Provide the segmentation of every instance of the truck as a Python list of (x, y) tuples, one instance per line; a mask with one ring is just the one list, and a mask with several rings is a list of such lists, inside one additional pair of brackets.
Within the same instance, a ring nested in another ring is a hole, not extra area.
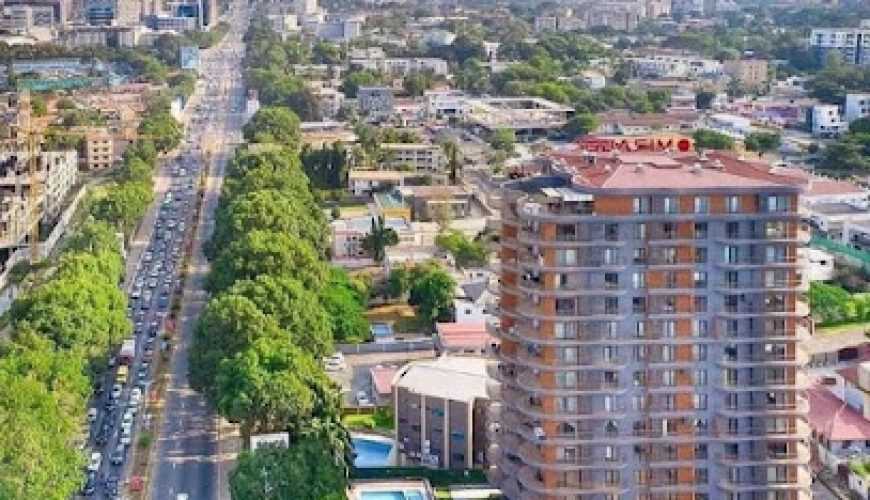
[(134, 338), (128, 338), (123, 341), (119, 354), (120, 362), (127, 365), (131, 364), (135, 356), (136, 351), (135, 340)]

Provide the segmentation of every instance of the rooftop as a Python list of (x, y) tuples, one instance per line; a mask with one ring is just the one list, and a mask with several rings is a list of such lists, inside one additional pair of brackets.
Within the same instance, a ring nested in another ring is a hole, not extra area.
[(487, 333), (485, 321), (477, 323), (436, 323), (436, 329), (439, 342), (444, 348), (451, 349), (472, 349), (479, 350), (484, 349), (495, 339)]
[(633, 153), (612, 152), (608, 153), (589, 153), (584, 157), (585, 165), (575, 160), (564, 166), (563, 170), (572, 176), (574, 184), (581, 187), (612, 189), (659, 189), (676, 190), (683, 189), (768, 188), (791, 187), (797, 189), (802, 185), (799, 180), (772, 172), (768, 163), (741, 159), (733, 155), (719, 152), (710, 152), (703, 156), (693, 153)]
[(870, 439), (870, 422), (850, 406), (821, 385), (815, 385), (807, 390), (807, 394), (810, 407), (807, 419), (810, 425), (817, 434), (822, 434), (828, 439), (834, 441), (842, 441), (853, 440), (862, 441)]
[(393, 381), (394, 387), (403, 387), (412, 392), (429, 396), (470, 403), (477, 399), (488, 399), (486, 384), (489, 379), (486, 374), (486, 368), (487, 360), (482, 357), (456, 357), (445, 355), (434, 360), (418, 361), (410, 363), (398, 371)]
[(397, 367), (393, 366), (376, 365), (370, 369), (371, 378), (376, 393), (380, 395), (390, 394), (392, 390), (392, 382), (398, 369)]

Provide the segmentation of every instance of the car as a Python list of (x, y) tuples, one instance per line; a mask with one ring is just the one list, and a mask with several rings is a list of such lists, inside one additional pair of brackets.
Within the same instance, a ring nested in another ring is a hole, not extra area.
[(153, 321), (149, 324), (148, 331), (149, 336), (155, 336), (158, 332), (159, 328), (159, 324), (157, 321)]
[(96, 474), (93, 472), (89, 472), (87, 476), (86, 482), (82, 489), (82, 494), (86, 496), (91, 496), (95, 493), (97, 484), (96, 478)]
[(138, 388), (135, 388), (131, 390), (130, 399), (131, 401), (136, 400), (138, 404), (141, 399), (142, 395), (142, 391)]
[(160, 296), (158, 300), (158, 308), (161, 310), (165, 310), (167, 309), (169, 304), (169, 300), (168, 296)]
[(141, 288), (135, 288), (130, 292), (130, 297), (133, 299), (137, 299), (141, 297), (142, 292)]
[(116, 366), (117, 361), (115, 356), (111, 356), (108, 361), (108, 367), (109, 369), (114, 368), (115, 364)]
[(92, 452), (88, 461), (87, 470), (94, 472), (98, 471), (101, 465), (102, 461), (102, 452)]
[(356, 396), (357, 402), (359, 406), (369, 406), (372, 404), (366, 392), (364, 391), (358, 391), (357, 395)]
[(112, 390), (110, 394), (111, 399), (116, 400), (121, 396), (123, 389), (121, 384), (114, 384), (112, 388)]
[(141, 367), (138, 372), (137, 376), (140, 381), (145, 380), (148, 378), (149, 374), (148, 369), (144, 367)]
[(148, 283), (148, 287), (152, 289), (157, 287), (158, 285), (158, 280), (155, 278), (151, 278)]
[(152, 261), (153, 258), (153, 254), (150, 252), (146, 252), (143, 256), (143, 261), (147, 263)]
[(112, 465), (119, 466), (123, 464), (126, 458), (126, 447), (122, 444), (118, 444), (115, 449), (110, 456), (110, 462)]
[(106, 479), (104, 484), (106, 492), (110, 495), (117, 497), (119, 490), (118, 485), (119, 487), (119, 480), (116, 476), (111, 476)]
[(97, 381), (94, 385), (94, 393), (97, 397), (98, 396), (102, 395), (105, 391), (105, 387), (102, 381)]
[(96, 407), (92, 407), (88, 410), (87, 417), (87, 421), (91, 424), (95, 422), (98, 416), (98, 410)]
[[(149, 290), (144, 292), (143, 297), (143, 304), (147, 305), (152, 299), (152, 292)], [(146, 308), (148, 307), (142, 307), (144, 308), (142, 309)]]
[(131, 411), (127, 410), (123, 415), (121, 421), (121, 425), (123, 426), (127, 426), (132, 424), (134, 417), (134, 415)]
[(132, 441), (132, 431), (130, 427), (124, 427), (122, 431), (120, 439), (120, 443), (124, 444), (129, 446)]

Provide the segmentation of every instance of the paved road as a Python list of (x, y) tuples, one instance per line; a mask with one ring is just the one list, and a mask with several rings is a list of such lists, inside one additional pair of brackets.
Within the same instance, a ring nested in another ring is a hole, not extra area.
[(170, 367), (170, 381), (166, 396), (164, 412), (165, 416), (157, 441), (157, 455), (151, 471), (152, 482), (151, 497), (156, 500), (172, 500), (185, 493), (190, 499), (203, 500), (229, 498), (226, 479), (233, 455), (223, 448), (218, 431), (218, 420), (201, 395), (191, 389), (188, 382), (188, 354), (196, 321), (208, 298), (202, 288), (209, 266), (201, 249), (212, 233), (214, 224), (214, 212), (217, 206), (226, 162), (230, 157), (234, 143), (240, 142), (245, 93), (241, 79), (242, 36), (246, 30), (249, 14), (241, 9), (232, 18), (232, 29), (223, 43), (203, 55), (202, 66), (206, 74), (206, 82), (215, 89), (203, 104), (208, 126), (206, 136), (212, 138), (213, 161), (204, 192), (202, 216), (195, 236), (191, 266), (183, 295), (179, 328), (180, 336)]

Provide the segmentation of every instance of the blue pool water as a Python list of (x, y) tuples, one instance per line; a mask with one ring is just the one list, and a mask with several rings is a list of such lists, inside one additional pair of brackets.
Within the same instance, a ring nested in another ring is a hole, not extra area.
[(422, 493), (418, 491), (405, 491), (404, 493), (400, 491), (381, 491), (373, 492), (362, 492), (361, 496), (362, 500), (423, 500), (424, 498)]
[[(360, 437), (352, 438), (352, 444), (356, 455), (354, 462), (354, 467), (382, 467), (391, 465), (389, 462), (389, 456), (392, 449), (392, 444)], [(385, 497), (381, 499), (373, 496), (372, 500), (391, 500), (392, 497)], [(398, 499), (404, 500), (403, 496)]]

